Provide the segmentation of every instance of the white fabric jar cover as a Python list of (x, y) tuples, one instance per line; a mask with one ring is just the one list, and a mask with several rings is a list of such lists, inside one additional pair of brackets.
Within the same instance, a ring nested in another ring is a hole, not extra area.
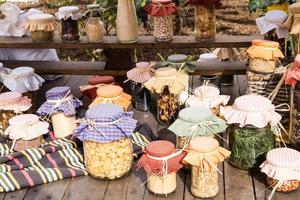
[(0, 94), (0, 110), (11, 111), (15, 111), (13, 112), (18, 113), (26, 111), (32, 106), (31, 101), (27, 96), (21, 97), (23, 96), (19, 93), (15, 92), (6, 92)]
[(39, 89), (44, 81), (45, 80), (38, 75), (34, 73), (34, 69), (29, 67), (19, 67), (14, 69), (13, 69), (11, 73), (7, 75), (5, 74), (1, 74), (1, 78), (3, 79), (3, 83), (9, 90), (14, 92), (25, 93), (29, 91), (35, 91)]
[(79, 8), (76, 6), (63, 6), (65, 7), (61, 7), (57, 10), (59, 11), (55, 13), (55, 16), (60, 20), (66, 20), (70, 18), (73, 20), (79, 20), (82, 16), (81, 12), (80, 14), (79, 12)]

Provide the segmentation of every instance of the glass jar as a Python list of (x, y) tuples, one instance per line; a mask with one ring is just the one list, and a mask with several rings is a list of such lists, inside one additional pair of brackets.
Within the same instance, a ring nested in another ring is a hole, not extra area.
[(103, 41), (105, 33), (105, 30), (102, 22), (100, 18), (98, 17), (90, 17), (86, 25), (85, 30), (87, 37), (88, 41), (92, 43), (101, 42)]
[(144, 112), (152, 110), (152, 99), (151, 92), (147, 89), (144, 87), (142, 83), (136, 83), (138, 82), (131, 81), (130, 87), (131, 89), (132, 99), (134, 108), (138, 111), (140, 111)]
[(157, 118), (158, 122), (162, 125), (169, 125), (174, 122), (177, 118), (180, 110), (180, 106), (179, 95), (173, 94), (170, 92), (168, 86), (165, 86), (161, 93), (160, 93), (156, 95), (157, 109)]
[(63, 18), (61, 21), (62, 30), (62, 34), (61, 36), (62, 40), (67, 41), (73, 42), (74, 41), (78, 41), (80, 37), (79, 35), (78, 26), (78, 22), (77, 20), (73, 20), (71, 17), (65, 20)]
[(153, 193), (156, 194), (166, 195), (171, 193), (175, 191), (177, 186), (176, 179), (176, 173), (171, 173), (165, 176), (165, 177), (154, 175), (153, 174), (148, 172), (147, 175), (148, 180), (147, 185), (147, 189)]
[(16, 151), (21, 151), (25, 150), (29, 148), (39, 148), (41, 145), (41, 137), (36, 138), (31, 140), (25, 140), (21, 139), (17, 140), (15, 144), (13, 149)]
[(230, 163), (239, 169), (248, 170), (252, 168), (256, 168), (264, 161), (266, 153), (275, 147), (275, 136), (271, 130), (270, 126), (263, 128), (258, 128), (251, 126), (240, 127), (237, 125), (230, 125), (229, 142), (229, 148), (232, 153), (229, 159)]
[(153, 33), (154, 37), (157, 42), (167, 42), (172, 40), (173, 36), (173, 19), (172, 15), (167, 15), (169, 16), (157, 16), (153, 17), (154, 28)]
[[(284, 192), (285, 193), (294, 191), (298, 189), (300, 185), (300, 180), (290, 180), (288, 181), (284, 181), (282, 185), (278, 186), (276, 189), (276, 191), (280, 192)], [(270, 187), (274, 188), (275, 186), (278, 182), (279, 181), (272, 178), (268, 177), (267, 178), (267, 182)]]
[(197, 166), (192, 166), (192, 174), (191, 193), (195, 196), (201, 198), (211, 198), (217, 195), (218, 191), (219, 191), (218, 178), (218, 174), (217, 170), (213, 169), (209, 171), (208, 171)]
[(215, 9), (215, 5), (206, 5), (196, 4), (195, 7), (195, 36), (196, 40), (212, 40), (215, 38), (216, 32), (216, 20)]
[(90, 176), (95, 178), (104, 180), (108, 179), (110, 180), (119, 178), (125, 175), (131, 170), (133, 161), (133, 150), (132, 143), (131, 139), (127, 138), (121, 138), (123, 139), (116, 140), (108, 143), (104, 143), (87, 140), (83, 142), (85, 162), (86, 168)]
[(269, 73), (273, 73), (275, 71), (276, 67), (276, 61), (272, 60), (266, 60), (259, 58), (251, 58), (249, 62), (249, 70), (253, 72), (260, 73), (264, 73), (268, 74)]
[(0, 113), (0, 125), (1, 131), (0, 129), (1, 135), (6, 136), (2, 134), (5, 132), (4, 131), (9, 127), (9, 119), (17, 115), (16, 114), (14, 111), (9, 111), (1, 110)]

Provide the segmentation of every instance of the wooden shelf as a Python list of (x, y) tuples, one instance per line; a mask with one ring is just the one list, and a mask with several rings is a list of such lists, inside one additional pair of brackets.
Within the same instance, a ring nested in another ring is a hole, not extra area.
[(16, 37), (0, 37), (0, 48), (7, 48), (40, 49), (50, 48), (59, 49), (79, 49), (86, 48), (119, 49), (163, 49), (196, 48), (209, 48), (224, 47), (229, 48), (234, 47), (238, 48), (245, 47), (250, 47), (252, 39), (262, 38), (258, 35), (244, 36), (230, 36), (218, 35), (215, 40), (211, 41), (205, 41), (203, 42), (195, 40), (194, 36), (174, 36), (173, 40), (169, 43), (159, 43), (155, 42), (153, 36), (140, 36), (138, 43), (123, 44), (119, 43), (116, 36), (105, 36), (104, 42), (98, 43), (88, 43), (86, 37), (81, 37), (81, 41), (73, 43), (64, 42), (59, 38), (55, 38), (53, 42), (37, 43), (33, 43), (30, 37), (14, 38)]

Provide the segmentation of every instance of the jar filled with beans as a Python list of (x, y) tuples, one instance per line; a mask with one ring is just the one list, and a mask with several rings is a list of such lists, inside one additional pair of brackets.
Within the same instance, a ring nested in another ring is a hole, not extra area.
[(92, 43), (102, 42), (104, 38), (105, 32), (104, 26), (103, 23), (100, 18), (100, 9), (99, 5), (88, 5), (87, 7), (89, 11), (89, 17), (85, 27), (85, 31), (88, 41)]

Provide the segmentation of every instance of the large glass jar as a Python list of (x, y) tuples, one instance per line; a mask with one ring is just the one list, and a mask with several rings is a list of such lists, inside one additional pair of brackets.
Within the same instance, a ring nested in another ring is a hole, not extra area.
[(168, 15), (170, 16), (157, 16), (153, 18), (154, 28), (153, 33), (154, 37), (157, 42), (166, 42), (172, 40), (173, 36), (173, 19), (172, 15)]
[(127, 138), (123, 138), (112, 142), (104, 143), (87, 140), (83, 142), (84, 147), (84, 151), (85, 161), (86, 168), (90, 176), (96, 178), (105, 180), (106, 179), (110, 179), (108, 180), (119, 178), (125, 175), (131, 170), (133, 161), (133, 152), (132, 143), (131, 139)]
[(143, 112), (152, 110), (153, 104), (151, 92), (146, 88), (144, 86), (142, 83), (138, 83), (133, 81), (131, 81), (130, 88), (131, 88), (132, 100), (134, 108), (138, 111), (142, 111)]
[(215, 38), (216, 32), (216, 20), (215, 9), (215, 5), (206, 5), (196, 4), (195, 7), (195, 25), (194, 29), (195, 33), (195, 38), (198, 40), (212, 40)]
[(162, 125), (169, 125), (174, 122), (177, 118), (180, 110), (180, 106), (179, 95), (173, 94), (169, 91), (169, 87), (167, 86), (165, 86), (161, 93), (156, 94), (157, 112), (157, 118), (158, 122)]
[(275, 147), (275, 136), (270, 127), (261, 128), (257, 128), (252, 126), (239, 127), (238, 125), (230, 125), (229, 142), (229, 148), (232, 153), (229, 160), (231, 164), (238, 168), (245, 170), (249, 170), (249, 169), (258, 167), (264, 160), (266, 153)]

